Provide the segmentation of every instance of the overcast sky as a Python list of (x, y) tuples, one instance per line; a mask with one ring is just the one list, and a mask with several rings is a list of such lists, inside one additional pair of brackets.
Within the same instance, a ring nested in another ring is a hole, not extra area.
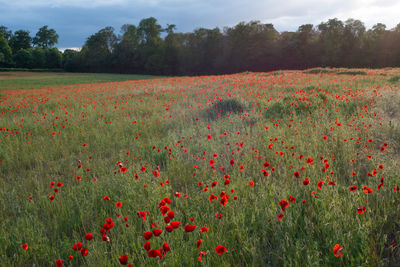
[(364, 22), (367, 28), (379, 22), (386, 24), (388, 29), (395, 27), (400, 21), (400, 0), (253, 0), (203, 0), (199, 1), (191, 0), (0, 0), (0, 25), (6, 26), (14, 31), (20, 29), (29, 30), (33, 37), (41, 26), (46, 25), (56, 30), (59, 35), (58, 48), (81, 47), (90, 35), (107, 26), (113, 26), (118, 34), (123, 24), (137, 24), (141, 19), (154, 16), (163, 27), (167, 24), (176, 24), (178, 32), (188, 32), (200, 27), (211, 28), (217, 27), (232, 26), (242, 21), (258, 20), (264, 23), (272, 23), (278, 31), (294, 31), (302, 24), (310, 23), (316, 25), (331, 18), (338, 18), (344, 21), (349, 18), (359, 19)]

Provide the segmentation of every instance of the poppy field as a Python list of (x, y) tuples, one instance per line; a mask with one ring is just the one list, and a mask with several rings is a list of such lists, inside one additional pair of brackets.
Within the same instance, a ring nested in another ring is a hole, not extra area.
[(303, 71), (248, 72), (230, 75), (166, 78), (55, 86), (38, 89), (0, 90), (0, 266), (317, 266), (395, 266), (400, 260), (400, 69), (382, 69), (311, 69)]

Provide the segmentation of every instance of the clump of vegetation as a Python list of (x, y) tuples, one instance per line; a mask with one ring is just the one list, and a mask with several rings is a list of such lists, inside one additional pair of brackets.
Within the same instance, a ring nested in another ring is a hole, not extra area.
[(212, 106), (208, 108), (204, 111), (204, 115), (210, 120), (214, 120), (220, 117), (223, 117), (228, 114), (233, 114), (241, 112), (243, 112), (245, 108), (244, 106), (239, 100), (235, 99), (224, 99), (220, 100), (217, 100)]
[(352, 71), (345, 71), (337, 72), (338, 75), (366, 75), (368, 74), (364, 71), (359, 70), (356, 70)]
[(394, 76), (387, 80), (390, 81), (388, 82), (394, 83), (398, 82), (400, 79), (400, 75), (395, 75), (397, 76)]
[(313, 68), (311, 69), (306, 70), (303, 72), (310, 74), (319, 74), (334, 73), (335, 71), (331, 69), (327, 68)]

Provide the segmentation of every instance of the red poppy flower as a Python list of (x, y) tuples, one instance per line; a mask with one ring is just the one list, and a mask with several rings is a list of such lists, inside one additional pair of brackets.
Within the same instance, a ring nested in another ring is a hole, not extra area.
[(93, 235), (91, 233), (87, 233), (85, 236), (85, 239), (89, 241), (93, 239)]
[(166, 242), (164, 242), (163, 245), (163, 250), (166, 252), (171, 251), (171, 250), (168, 243)]
[(310, 156), (306, 161), (307, 164), (313, 164), (313, 160)]
[(219, 244), (216, 248), (216, 251), (218, 255), (220, 255), (224, 254), (227, 250), (224, 246), (220, 245)]
[(362, 213), (366, 212), (366, 207), (365, 206), (361, 206), (357, 208), (357, 212), (358, 214), (362, 214)]
[(153, 249), (148, 252), (148, 257), (161, 257), (161, 252), (159, 250)]
[(344, 248), (338, 244), (334, 244), (336, 245), (333, 247), (333, 252), (335, 257), (342, 257), (343, 255), (340, 251)]
[(175, 217), (175, 214), (172, 210), (167, 213), (168, 218), (172, 219), (171, 220)]
[(286, 211), (285, 210), (289, 205), (289, 204), (286, 200), (282, 200), (279, 202), (280, 208), (281, 206), (282, 211)]
[(161, 206), (160, 209), (162, 215), (165, 216), (167, 212), (171, 210), (168, 206)]
[(284, 216), (283, 213), (281, 213), (277, 215), (278, 220), (281, 221)]
[(347, 189), (352, 192), (353, 191), (357, 190), (358, 187), (356, 186), (352, 186)]
[(202, 262), (202, 256), (206, 255), (207, 253), (203, 251), (201, 251), (199, 252), (198, 261), (201, 262)]
[(322, 189), (322, 185), (324, 184), (324, 181), (319, 181), (317, 184), (318, 189)]
[(119, 259), (120, 264), (123, 265), (127, 265), (128, 261), (128, 256), (126, 255), (121, 255)]
[(147, 251), (149, 251), (151, 249), (151, 245), (150, 242), (146, 242), (144, 245), (144, 249)]
[(294, 174), (295, 177), (298, 178), (300, 177), (300, 175), (299, 171), (295, 171)]
[(309, 182), (310, 182), (308, 178), (307, 178), (303, 181), (303, 185), (305, 185), (305, 186), (309, 184)]
[(64, 260), (60, 259), (57, 259), (56, 262), (56, 266), (58, 267), (62, 267), (64, 264)]
[(248, 184), (250, 187), (254, 187), (254, 181), (252, 180), (251, 181), (250, 180)]
[(180, 222), (174, 221), (176, 222), (171, 222), (170, 225), (175, 229), (176, 229), (180, 226), (181, 222)]
[(165, 227), (165, 230), (168, 232), (172, 232), (174, 228), (173, 228), (171, 224), (168, 223)]
[(213, 202), (211, 201), (215, 199), (216, 201), (218, 198), (216, 195), (212, 194), (211, 194), (209, 198), (208, 197), (209, 202)]
[(193, 232), (197, 226), (198, 225), (186, 225), (184, 228), (185, 232)]
[(202, 232), (208, 232), (209, 230), (209, 228), (204, 226), (202, 228), (201, 226), (200, 232), (204, 233)]
[(294, 203), (296, 200), (296, 198), (292, 196), (289, 196), (289, 202)]
[(159, 229), (153, 229), (153, 232), (154, 236), (160, 236), (161, 235), (163, 231)]
[(197, 248), (198, 250), (200, 246), (203, 241), (202, 239), (199, 239), (196, 244)]
[(120, 208), (122, 208), (122, 203), (120, 202), (116, 202), (115, 205)]
[(148, 231), (144, 233), (144, 236), (145, 240), (149, 240), (152, 236), (154, 234), (150, 231)]
[(86, 248), (82, 248), (81, 251), (81, 255), (84, 256), (88, 256), (88, 250)]
[(228, 201), (228, 197), (227, 196), (223, 196), (222, 198), (221, 196), (220, 203), (221, 205), (225, 206)]
[(20, 246), (25, 250), (28, 250), (28, 244), (26, 243)]
[(82, 243), (80, 242), (76, 243), (72, 246), (72, 249), (76, 251), (80, 251), (82, 248)]
[(374, 191), (372, 189), (366, 186), (363, 187), (363, 192), (366, 194), (370, 194)]

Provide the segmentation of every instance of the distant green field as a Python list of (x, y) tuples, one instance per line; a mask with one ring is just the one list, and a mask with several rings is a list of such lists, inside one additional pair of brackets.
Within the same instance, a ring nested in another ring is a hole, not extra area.
[(42, 88), (75, 84), (94, 83), (109, 82), (144, 79), (159, 78), (160, 76), (125, 74), (105, 74), (83, 73), (68, 73), (36, 72), (0, 72), (0, 90), (30, 89), (35, 88)]

